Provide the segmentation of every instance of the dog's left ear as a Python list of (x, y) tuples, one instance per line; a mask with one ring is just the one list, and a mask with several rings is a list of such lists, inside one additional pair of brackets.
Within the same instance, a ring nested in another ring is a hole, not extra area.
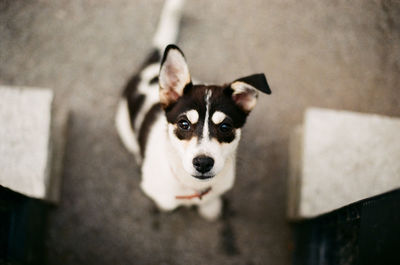
[(233, 91), (232, 98), (239, 107), (248, 114), (255, 106), (257, 101), (258, 95), (257, 90), (267, 94), (271, 94), (271, 91), (267, 82), (266, 78), (264, 74), (255, 74), (247, 77), (240, 78), (231, 83), (230, 87)]
[(165, 50), (161, 65), (159, 76), (159, 81), (160, 89), (159, 93), (160, 97), (160, 102), (164, 109), (177, 101), (183, 94), (184, 89), (187, 85), (191, 84), (191, 79), (188, 67), (183, 53), (177, 46), (173, 45), (168, 45)]

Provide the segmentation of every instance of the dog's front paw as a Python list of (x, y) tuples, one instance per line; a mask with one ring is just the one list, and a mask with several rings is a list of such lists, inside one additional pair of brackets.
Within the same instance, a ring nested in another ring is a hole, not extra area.
[(221, 214), (222, 206), (222, 202), (220, 197), (217, 198), (211, 201), (201, 205), (199, 205), (198, 210), (199, 214), (204, 218), (209, 221), (215, 221)]
[(179, 205), (172, 200), (154, 200), (155, 203), (158, 209), (163, 212), (168, 212), (172, 211), (178, 207), (178, 206)]

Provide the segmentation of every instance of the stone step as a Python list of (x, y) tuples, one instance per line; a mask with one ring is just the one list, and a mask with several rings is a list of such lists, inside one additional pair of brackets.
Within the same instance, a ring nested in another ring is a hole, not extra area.
[(53, 101), (54, 96), (52, 90), (39, 88), (17, 87), (12, 87), (0, 86), (0, 185), (12, 190), (30, 197), (45, 200), (50, 202), (57, 203), (60, 196), (60, 192), (62, 161), (64, 153), (68, 115), (68, 110), (59, 106), (54, 106)]
[(309, 108), (305, 114), (304, 125), (295, 129), (290, 140), (290, 169), (288, 199), (288, 217), (293, 219), (311, 218), (334, 210), (357, 201), (395, 189), (400, 187), (400, 119), (370, 114), (314, 108)]

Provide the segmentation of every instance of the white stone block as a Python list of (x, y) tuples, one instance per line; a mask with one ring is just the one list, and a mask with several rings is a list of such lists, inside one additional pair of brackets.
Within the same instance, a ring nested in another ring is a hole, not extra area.
[[(60, 176), (50, 177), (59, 173), (60, 164), (63, 154), (63, 140), (58, 139), (54, 139), (55, 133), (60, 137), (64, 138), (61, 132), (66, 124), (66, 118), (57, 118), (63, 124), (57, 127), (53, 122), (52, 112), (53, 92), (47, 89), (29, 88), (13, 88), (0, 86), (0, 185), (30, 197), (47, 200), (55, 202), (58, 201), (60, 180), (55, 179)], [(53, 158), (54, 140), (57, 144), (57, 159)], [(65, 110), (62, 114), (67, 117)]]
[(298, 202), (289, 208), (289, 216), (293, 218), (307, 218), (323, 214), (360, 200), (392, 190), (400, 187), (400, 119), (368, 114), (312, 108), (306, 111), (302, 141), (302, 147), (301, 156), (297, 155), (295, 150), (291, 158), (300, 160), (301, 166), (295, 167), (300, 162), (291, 162), (291, 171), (292, 180), (297, 178), (297, 188), (291, 188), (297, 192)]

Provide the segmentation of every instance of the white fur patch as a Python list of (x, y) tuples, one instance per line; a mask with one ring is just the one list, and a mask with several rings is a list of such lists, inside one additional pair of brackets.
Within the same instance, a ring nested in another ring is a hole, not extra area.
[[(155, 63), (146, 67), (141, 73), (141, 79), (149, 81), (155, 77), (158, 76), (160, 68), (160, 64), (159, 63)], [(140, 92), (144, 93), (147, 91), (142, 91)]]
[(208, 108), (210, 103), (210, 99), (212, 95), (212, 91), (208, 89), (207, 89), (205, 97), (206, 105), (207, 103), (207, 108)]
[(188, 111), (187, 110), (186, 115), (188, 119), (192, 124), (196, 124), (198, 122), (199, 116), (198, 112), (195, 110), (193, 109)]
[(212, 117), (212, 122), (215, 124), (220, 124), (226, 117), (226, 116), (223, 112), (219, 111), (218, 111), (214, 112), (214, 113)]
[(204, 123), (203, 132), (203, 139), (208, 139), (209, 137), (209, 121), (208, 123), (209, 117), (209, 110), (210, 100), (212, 93), (212, 91), (207, 89), (205, 97), (206, 105), (206, 111)]

